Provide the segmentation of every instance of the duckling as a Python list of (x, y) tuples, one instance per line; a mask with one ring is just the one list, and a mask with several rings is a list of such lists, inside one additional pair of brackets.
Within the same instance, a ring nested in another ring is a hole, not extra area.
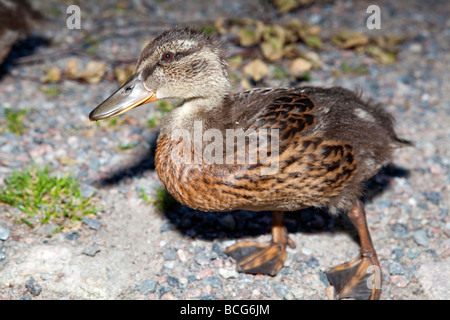
[(2, 63), (9, 53), (14, 44), (16, 43), (27, 35), (35, 23), (43, 19), (42, 15), (37, 11), (36, 11), (24, 0), (16, 0), (12, 1), (8, 0), (2, 0), (0, 3), (0, 65)]
[(375, 103), (362, 100), (359, 95), (341, 87), (257, 88), (235, 94), (231, 93), (225, 52), (219, 41), (212, 37), (188, 27), (176, 27), (162, 33), (143, 49), (131, 78), (119, 89), (90, 113), (90, 120), (100, 120), (120, 115), (136, 107), (158, 99), (181, 98), (183, 103), (167, 115), (161, 128), (155, 156), (155, 168), (163, 185), (178, 202), (191, 208), (209, 212), (219, 212), (237, 210), (272, 211), (272, 240), (267, 243), (252, 241), (239, 242), (226, 249), (226, 253), (236, 260), (238, 271), (247, 273), (276, 275), (286, 261), (286, 246), (296, 247), (283, 223), (283, 213), (311, 207), (326, 208), (332, 214), (347, 213), (359, 234), (361, 253), (356, 259), (330, 269), (327, 275), (336, 292), (336, 298), (379, 299), (381, 288), (381, 269), (370, 235), (361, 198), (363, 191), (363, 182), (373, 176), (390, 160), (394, 149), (410, 145), (409, 141), (396, 137), (392, 116)]

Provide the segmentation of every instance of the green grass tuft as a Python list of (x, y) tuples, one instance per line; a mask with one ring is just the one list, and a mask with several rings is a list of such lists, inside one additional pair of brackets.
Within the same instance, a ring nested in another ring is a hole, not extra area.
[(5, 110), (6, 126), (8, 130), (9, 131), (17, 135), (20, 135), (24, 133), (23, 117), (27, 114), (27, 110), (15, 110), (7, 108)]
[(57, 177), (51, 176), (48, 168), (40, 169), (35, 168), (24, 171), (14, 171), (11, 177), (5, 179), (5, 186), (0, 188), (0, 202), (17, 208), (25, 214), (21, 218), (22, 221), (32, 227), (36, 226), (32, 221), (38, 220), (40, 224), (55, 223), (62, 228), (66, 222), (81, 221), (82, 217), (89, 214), (97, 214), (97, 209), (90, 204), (92, 198), (87, 198), (83, 197), (80, 190), (78, 181), (73, 178), (69, 175), (62, 177)]
[(150, 199), (146, 193), (144, 189), (141, 189), (141, 196), (142, 198), (145, 202), (156, 206), (159, 211), (163, 212), (173, 207), (176, 202), (175, 200), (165, 189), (161, 188), (155, 188), (156, 194), (156, 198), (154, 199)]

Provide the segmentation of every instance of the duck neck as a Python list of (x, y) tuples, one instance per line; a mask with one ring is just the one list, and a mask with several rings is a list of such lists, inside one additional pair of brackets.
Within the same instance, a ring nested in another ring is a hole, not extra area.
[(201, 124), (203, 130), (217, 127), (218, 123), (230, 118), (225, 114), (229, 110), (226, 107), (230, 99), (228, 94), (224, 96), (210, 97), (196, 97), (185, 100), (181, 105), (167, 115), (160, 132), (160, 136), (170, 136), (173, 132), (177, 132), (187, 130), (188, 134), (192, 134), (195, 125)]

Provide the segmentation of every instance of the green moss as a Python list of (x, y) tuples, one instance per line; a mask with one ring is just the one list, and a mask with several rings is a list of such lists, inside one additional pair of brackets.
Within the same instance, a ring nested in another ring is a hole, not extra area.
[(14, 110), (7, 108), (5, 110), (6, 126), (8, 130), (9, 131), (17, 135), (20, 135), (24, 133), (23, 117), (27, 114), (27, 110)]
[(141, 196), (142, 198), (145, 202), (156, 206), (159, 211), (163, 212), (173, 207), (176, 203), (176, 201), (165, 189), (161, 188), (157, 188), (155, 189), (156, 193), (155, 199), (150, 199), (147, 195), (144, 189), (141, 189)]
[(35, 168), (23, 171), (14, 171), (11, 177), (5, 179), (5, 186), (0, 189), (0, 202), (18, 208), (23, 214), (20, 219), (30, 226), (34, 227), (34, 223), (30, 222), (32, 217), (37, 218), (40, 224), (45, 224), (51, 222), (55, 223), (63, 227), (66, 221), (79, 221), (84, 216), (90, 214), (96, 214), (97, 209), (90, 204), (92, 198), (87, 198), (83, 197), (80, 190), (78, 181), (69, 175), (62, 177), (57, 177), (50, 175), (50, 171), (47, 167), (43, 169)]

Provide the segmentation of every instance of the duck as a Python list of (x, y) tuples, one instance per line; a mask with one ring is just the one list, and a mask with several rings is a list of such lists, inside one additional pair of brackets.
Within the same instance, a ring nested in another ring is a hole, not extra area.
[(346, 214), (357, 230), (360, 242), (360, 254), (350, 261), (329, 269), (326, 273), (335, 293), (333, 298), (375, 300), (380, 298), (382, 284), (380, 264), (370, 235), (363, 203), (364, 182), (372, 177), (390, 161), (396, 149), (411, 145), (410, 141), (398, 137), (394, 129), (394, 119), (381, 105), (361, 98), (361, 94), (339, 87), (326, 88), (310, 86), (287, 88), (256, 88), (233, 94), (228, 77), (227, 54), (221, 41), (192, 27), (174, 27), (161, 33), (142, 50), (133, 74), (128, 81), (89, 114), (90, 121), (95, 121), (115, 117), (147, 103), (161, 99), (178, 98), (183, 102), (166, 116), (160, 129), (155, 156), (155, 169), (162, 184), (179, 203), (188, 207), (207, 212), (228, 212), (236, 210), (272, 212), (271, 241), (265, 242), (247, 240), (238, 242), (224, 250), (236, 263), (238, 272), (276, 276), (287, 259), (287, 246), (295, 249), (295, 243), (289, 236), (283, 221), (284, 213), (312, 207), (327, 210), (332, 215)]
[(35, 24), (39, 22), (42, 22), (43, 18), (42, 14), (31, 7), (26, 0), (2, 0), (0, 3), (0, 66), (8, 55), (15, 44), (27, 36)]

